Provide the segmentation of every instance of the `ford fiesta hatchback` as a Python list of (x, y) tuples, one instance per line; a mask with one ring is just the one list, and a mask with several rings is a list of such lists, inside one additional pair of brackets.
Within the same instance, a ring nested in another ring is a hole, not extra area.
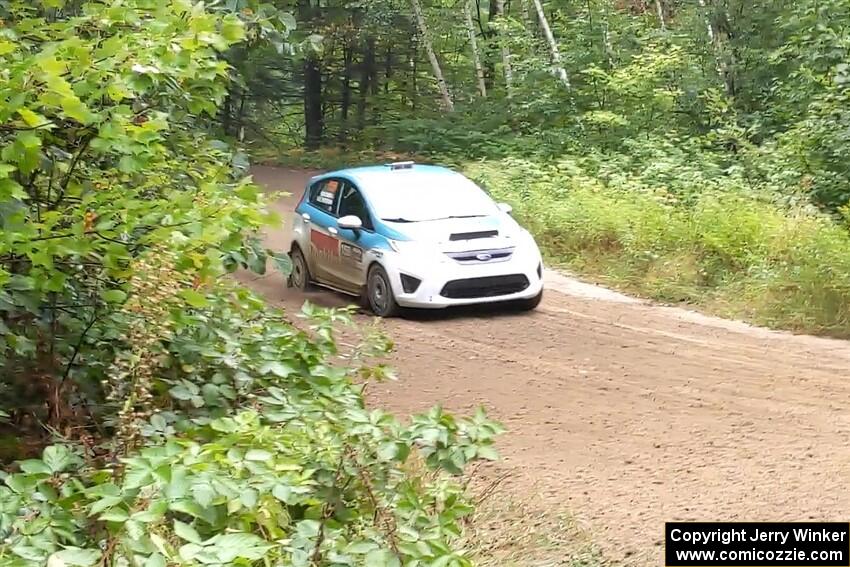
[(541, 255), (533, 237), (510, 216), (511, 208), (504, 204), (497, 204), (471, 180), (447, 168), (402, 162), (386, 165), (345, 169), (313, 177), (295, 211), (291, 241), (292, 272), (288, 282), (291, 287), (306, 289), (314, 284), (363, 298), (374, 313), (383, 318), (396, 315), (400, 307), (437, 308), (482, 303), (511, 302), (527, 310), (537, 308), (543, 292)]

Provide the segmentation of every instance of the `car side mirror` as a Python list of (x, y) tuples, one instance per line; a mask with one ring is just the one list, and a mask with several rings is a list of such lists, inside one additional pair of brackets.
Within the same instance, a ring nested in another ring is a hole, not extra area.
[(512, 206), (506, 203), (499, 203), (497, 206), (503, 213), (511, 215), (512, 211)]
[(362, 220), (358, 217), (354, 215), (349, 215), (343, 217), (339, 219), (337, 223), (339, 228), (343, 229), (352, 230), (356, 231), (362, 228)]

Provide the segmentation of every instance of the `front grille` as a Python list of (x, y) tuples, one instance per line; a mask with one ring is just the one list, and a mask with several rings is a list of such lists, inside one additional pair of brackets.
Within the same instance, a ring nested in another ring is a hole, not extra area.
[(489, 230), (487, 231), (470, 232), (462, 233), (454, 233), (449, 236), (449, 240), (451, 241), (470, 240), (475, 239), (488, 238), (498, 236), (498, 230)]
[(446, 252), (446, 255), (458, 262), (466, 264), (471, 263), (506, 261), (512, 256), (514, 248), (505, 248), (503, 249), (481, 250), (458, 252)]
[(529, 282), (525, 275), (521, 274), (484, 277), (455, 280), (447, 282), (440, 293), (444, 297), (454, 299), (466, 299), (490, 297), (494, 297), (521, 292), (529, 286)]

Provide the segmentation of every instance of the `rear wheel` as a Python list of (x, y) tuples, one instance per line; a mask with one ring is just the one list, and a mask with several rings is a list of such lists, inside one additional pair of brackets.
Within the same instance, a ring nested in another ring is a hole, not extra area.
[(533, 311), (538, 307), (542, 300), (543, 294), (543, 289), (537, 295), (531, 298), (519, 300), (515, 302), (517, 308), (522, 311)]
[(292, 270), (288, 279), (288, 286), (303, 291), (308, 291), (312, 288), (311, 281), (311, 277), (305, 257), (299, 247), (295, 246), (290, 253), (292, 265)]
[(387, 273), (381, 266), (375, 265), (370, 269), (367, 282), (366, 297), (367, 303), (369, 307), (375, 315), (386, 318), (396, 316), (399, 312), (399, 307), (395, 299)]

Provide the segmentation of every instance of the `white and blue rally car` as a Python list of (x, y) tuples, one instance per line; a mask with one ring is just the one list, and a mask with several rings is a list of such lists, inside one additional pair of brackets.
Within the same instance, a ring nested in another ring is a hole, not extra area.
[(375, 314), (384, 317), (396, 315), (400, 307), (437, 308), (480, 303), (511, 302), (527, 310), (537, 308), (543, 293), (543, 268), (540, 252), (532, 236), (510, 216), (511, 208), (504, 204), (497, 204), (471, 180), (447, 168), (402, 162), (386, 165), (344, 169), (312, 178), (295, 212), (292, 230), (291, 255), (293, 266), (288, 282), (290, 286), (304, 290), (315, 284), (362, 298)]

